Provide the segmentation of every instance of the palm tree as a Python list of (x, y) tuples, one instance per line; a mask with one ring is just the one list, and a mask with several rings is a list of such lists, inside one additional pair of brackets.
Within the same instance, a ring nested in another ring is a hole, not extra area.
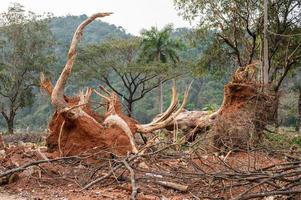
[[(177, 51), (184, 49), (184, 44), (179, 40), (172, 37), (173, 27), (170, 23), (160, 30), (155, 27), (151, 27), (150, 30), (144, 30), (141, 32), (142, 40), (141, 47), (142, 45), (141, 52), (141, 57), (148, 62), (153, 62), (166, 63), (170, 62), (176, 64), (180, 59)], [(158, 100), (159, 110), (161, 114), (163, 111), (163, 102), (162, 85), (162, 81), (160, 75), (158, 81), (159, 82), (158, 93)]]

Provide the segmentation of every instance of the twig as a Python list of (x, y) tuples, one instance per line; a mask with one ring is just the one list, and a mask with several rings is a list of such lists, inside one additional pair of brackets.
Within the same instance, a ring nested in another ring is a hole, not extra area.
[[(81, 191), (85, 190), (98, 183), (107, 178), (111, 176), (114, 172), (115, 171), (123, 166), (123, 162), (121, 165), (121, 163), (119, 164), (114, 167), (105, 175), (101, 177), (96, 179), (93, 181), (89, 183), (80, 190)], [(132, 161), (138, 157), (140, 156), (137, 154), (133, 155), (132, 157), (128, 158), (129, 163), (131, 161)]]
[(125, 167), (129, 170), (131, 177), (131, 184), (132, 188), (131, 199), (134, 200), (136, 199), (137, 191), (138, 189), (136, 185), (135, 179), (135, 175), (134, 171), (130, 166), (126, 160), (124, 160), (122, 161)]
[(89, 103), (83, 103), (76, 105), (66, 109), (62, 110), (61, 113), (67, 113), (72, 110), (83, 106), (85, 106)]
[(269, 33), (275, 35), (285, 37), (292, 37), (301, 36), (301, 33), (292, 34), (286, 35), (288, 34), (281, 34), (270, 31), (268, 31)]
[(283, 195), (296, 194), (300, 194), (301, 192), (301, 190), (286, 190), (284, 191), (276, 191), (264, 192), (253, 194), (248, 195), (243, 197), (237, 198), (234, 199), (237, 200), (245, 200), (257, 198), (262, 197), (264, 197), (278, 195)]

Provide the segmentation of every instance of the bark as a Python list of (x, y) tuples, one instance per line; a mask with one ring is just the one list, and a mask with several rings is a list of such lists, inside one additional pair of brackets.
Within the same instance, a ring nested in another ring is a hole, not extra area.
[(275, 102), (275, 127), (277, 133), (280, 125), (279, 118), (279, 103), (280, 103), (279, 101), (278, 92), (276, 92), (277, 100)]
[(128, 103), (128, 116), (131, 117), (132, 117), (133, 111), (133, 103), (134, 102), (130, 101)]
[(129, 90), (130, 94), (129, 97), (127, 101), (127, 108), (128, 116), (131, 117), (132, 117), (133, 113), (134, 113), (133, 109), (134, 99), (133, 101), (133, 96), (134, 94), (130, 91)]
[[(158, 103), (159, 113), (162, 113), (163, 111), (163, 90), (162, 79), (160, 75), (159, 74), (158, 83)], [(157, 62), (161, 62), (161, 54), (158, 49), (157, 58)]]
[(268, 0), (264, 0), (264, 33), (264, 40), (263, 57), (263, 85), (264, 85), (268, 84), (268, 80), (269, 74), (268, 76), (269, 60), (268, 50), (269, 52), (268, 45), (268, 36), (267, 32), (268, 26)]
[(9, 119), (9, 121), (7, 121), (7, 124), (8, 134), (14, 134), (14, 120), (13, 119)]
[[(187, 131), (193, 129), (199, 125), (199, 123), (204, 122), (206, 117), (210, 116), (210, 112), (206, 111), (192, 111), (184, 110), (177, 116), (176, 116), (174, 120), (167, 124), (165, 128), (169, 130), (173, 130), (176, 123), (177, 128), (182, 130), (186, 130)], [(159, 116), (160, 118), (161, 114), (157, 116), (153, 119), (156, 120)], [(209, 120), (208, 121), (209, 123)]]

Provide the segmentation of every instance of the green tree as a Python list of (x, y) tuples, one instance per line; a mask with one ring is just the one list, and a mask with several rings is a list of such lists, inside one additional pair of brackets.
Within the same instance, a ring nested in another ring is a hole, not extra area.
[(40, 71), (44, 71), (51, 64), (54, 59), (52, 51), (53, 39), (48, 26), (49, 16), (45, 16), (37, 15), (31, 12), (26, 12), (21, 4), (14, 4), (10, 7), (9, 7), (7, 12), (1, 13), (0, 24), (1, 22), (0, 35), (0, 111), (7, 124), (8, 133), (12, 134), (14, 131), (14, 123), (17, 112), (22, 108), (32, 104), (34, 99), (33, 90), (33, 86), (38, 84), (38, 76)]
[[(149, 30), (144, 30), (141, 32), (142, 40), (142, 45), (141, 58), (147, 62), (167, 63), (169, 62), (175, 64), (179, 62), (179, 50), (183, 50), (184, 44), (178, 39), (173, 38), (172, 35), (173, 30), (173, 26), (169, 24), (162, 29), (163, 30), (159, 30), (155, 27), (153, 27)], [(158, 100), (159, 112), (162, 113), (163, 111), (163, 97), (162, 90), (163, 92), (162, 86), (163, 82), (161, 77), (159, 75), (158, 80), (159, 87), (158, 88)]]
[[(150, 63), (145, 63), (141, 61), (138, 61), (139, 53), (140, 40), (136, 38), (131, 38), (129, 39), (111, 39), (99, 44), (88, 45), (80, 50), (78, 57), (78, 69), (80, 77), (84, 77), (83, 81), (87, 81), (87, 77), (101, 84), (105, 84), (112, 90), (121, 97), (122, 101), (126, 101), (126, 106), (129, 116), (133, 115), (134, 103), (142, 99), (149, 92), (158, 87), (159, 83), (155, 80), (158, 78), (158, 74), (174, 74), (166, 71), (171, 68), (168, 64), (161, 63), (161, 65), (154, 65)], [(162, 76), (162, 82), (165, 82), (170, 79), (171, 75)]]
[[(263, 0), (214, 0), (210, 1), (204, 0), (174, 0), (177, 8), (182, 16), (188, 20), (200, 20), (199, 28), (202, 30), (207, 29), (213, 31), (215, 39), (207, 53), (210, 59), (206, 61), (213, 62), (217, 60), (234, 63), (239, 66), (242, 67), (257, 60), (262, 60), (263, 28)], [(278, 92), (283, 81), (287, 76), (289, 71), (296, 67), (300, 66), (301, 54), (301, 49), (300, 45), (301, 41), (300, 33), (301, 29), (300, 23), (301, 19), (300, 9), (301, 5), (299, 0), (277, 0), (269, 3), (268, 10), (269, 17), (268, 22), (269, 60), (268, 75), (269, 73), (269, 83), (275, 84), (275, 91)]]

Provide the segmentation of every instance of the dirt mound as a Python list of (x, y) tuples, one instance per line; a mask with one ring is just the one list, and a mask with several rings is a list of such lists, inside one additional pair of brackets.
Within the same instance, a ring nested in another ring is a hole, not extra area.
[[(73, 120), (55, 112), (49, 124), (49, 130), (50, 132), (46, 140), (46, 144), (50, 153), (53, 153), (53, 156), (65, 156), (76, 155), (88, 151), (93, 151), (95, 148), (104, 150), (117, 154), (124, 155), (132, 149), (128, 138), (122, 129), (116, 126), (106, 127), (100, 125), (108, 113), (104, 117), (93, 111), (88, 104), (81, 109), (99, 123), (95, 123), (86, 117), (79, 117)], [(136, 133), (136, 121), (128, 117), (122, 113), (120, 102), (117, 100), (115, 104), (115, 112), (128, 123), (132, 133)], [(70, 107), (78, 105), (79, 99), (78, 97), (70, 98), (65, 97)]]
[[(252, 146), (261, 139), (265, 126), (274, 122), (275, 110), (275, 103), (277, 99), (276, 95), (267, 86), (264, 89), (256, 80), (244, 79), (240, 75), (247, 72), (243, 71), (239, 71), (239, 73), (234, 74), (233, 80), (224, 87), (224, 100), (214, 123), (212, 124), (210, 132), (213, 136), (213, 145), (215, 149), (220, 150), (229, 149), (227, 150), (236, 149), (246, 149)], [(247, 74), (243, 74), (247, 77), (251, 77)], [(240, 78), (235, 78), (237, 75)]]

